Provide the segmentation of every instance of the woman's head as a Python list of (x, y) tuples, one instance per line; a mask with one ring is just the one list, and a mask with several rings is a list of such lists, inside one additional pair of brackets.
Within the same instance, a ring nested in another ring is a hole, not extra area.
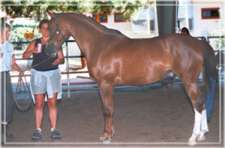
[(49, 21), (50, 20), (44, 19), (42, 20), (41, 20), (38, 27), (39, 27), (39, 30), (42, 35), (42, 37), (49, 37), (48, 25)]
[(181, 34), (184, 35), (190, 35), (188, 28), (184, 27), (181, 29)]

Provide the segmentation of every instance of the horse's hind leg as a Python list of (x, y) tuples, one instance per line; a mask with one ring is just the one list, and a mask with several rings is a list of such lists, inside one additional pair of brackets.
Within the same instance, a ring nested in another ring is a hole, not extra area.
[(191, 99), (192, 104), (194, 109), (195, 118), (194, 123), (194, 125), (191, 137), (189, 139), (189, 145), (195, 145), (197, 140), (200, 141), (204, 140), (205, 138), (204, 136), (207, 131), (208, 133), (208, 129), (207, 120), (205, 107), (204, 98), (201, 93), (199, 88), (196, 82), (189, 82), (189, 84), (186, 80), (185, 84), (185, 88), (188, 94)]
[(103, 110), (104, 122), (104, 132), (103, 134), (100, 138), (101, 141), (106, 144), (111, 142), (111, 139), (114, 133), (113, 124), (113, 106), (113, 88), (112, 84), (105, 81), (104, 81), (99, 84), (100, 88), (100, 92), (102, 103)]

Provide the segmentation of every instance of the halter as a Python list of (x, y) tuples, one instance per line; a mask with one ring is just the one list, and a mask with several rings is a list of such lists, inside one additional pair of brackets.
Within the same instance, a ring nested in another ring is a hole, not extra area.
[[(62, 37), (62, 43), (66, 40), (67, 36), (59, 29), (59, 25), (57, 21), (55, 21), (56, 26), (56, 30), (53, 35), (51, 35), (50, 38), (52, 38), (52, 36), (58, 36), (61, 35)], [(51, 49), (55, 49), (54, 46), (53, 40), (51, 40), (50, 40), (48, 45), (47, 43), (47, 48), (54, 47)]]

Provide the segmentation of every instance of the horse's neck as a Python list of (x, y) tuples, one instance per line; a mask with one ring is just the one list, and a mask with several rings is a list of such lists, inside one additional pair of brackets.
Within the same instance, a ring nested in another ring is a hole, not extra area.
[(70, 26), (71, 26), (69, 30), (70, 30), (71, 34), (75, 39), (79, 47), (82, 51), (86, 57), (87, 58), (91, 57), (94, 51), (96, 46), (99, 44), (100, 44), (101, 37), (103, 36), (103, 31), (94, 24), (89, 23), (87, 20), (83, 20), (75, 19), (76, 20), (72, 22)]

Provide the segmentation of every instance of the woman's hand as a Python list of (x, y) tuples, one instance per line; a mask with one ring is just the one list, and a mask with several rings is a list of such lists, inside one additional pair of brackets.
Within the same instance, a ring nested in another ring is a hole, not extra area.
[(62, 51), (62, 49), (61, 49), (59, 51), (58, 49), (57, 55), (57, 59), (51, 64), (55, 65), (62, 64), (64, 63), (64, 55)]
[(33, 53), (39, 53), (39, 51), (38, 47), (35, 46), (35, 41), (32, 41), (28, 46), (24, 53), (23, 54), (23, 59), (27, 59), (30, 58)]

